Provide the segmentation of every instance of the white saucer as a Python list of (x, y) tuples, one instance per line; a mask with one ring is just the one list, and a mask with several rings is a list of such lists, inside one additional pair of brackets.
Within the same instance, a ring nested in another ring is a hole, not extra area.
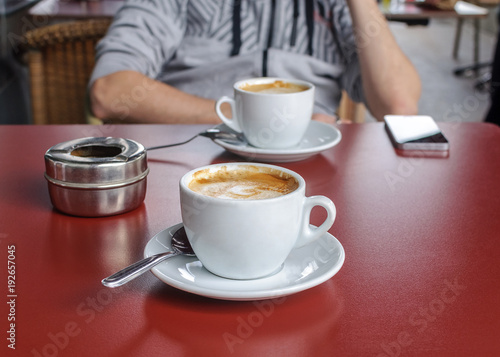
[[(251, 300), (270, 299), (292, 294), (314, 287), (328, 280), (338, 272), (344, 263), (345, 255), (344, 249), (338, 240), (327, 232), (316, 241), (306, 246), (294, 250), (286, 260), (281, 271), (271, 276), (253, 280), (235, 280), (219, 277), (207, 271), (196, 257), (179, 256), (171, 258), (161, 263), (152, 269), (153, 274), (167, 284), (182, 290), (195, 294), (217, 299), (246, 301)], [(153, 237), (145, 247), (144, 256), (147, 257), (169, 250), (172, 236), (183, 224), (178, 224), (162, 231)]]
[[(302, 141), (295, 147), (284, 149), (265, 149), (254, 147), (245, 142), (237, 142), (220, 139), (214, 139), (213, 141), (227, 150), (240, 156), (251, 159), (267, 162), (290, 162), (303, 160), (315, 155), (332, 147), (339, 143), (341, 139), (341, 135), (340, 131), (331, 125), (316, 121), (311, 121)], [(215, 127), (224, 131), (233, 131), (225, 125), (222, 124)]]

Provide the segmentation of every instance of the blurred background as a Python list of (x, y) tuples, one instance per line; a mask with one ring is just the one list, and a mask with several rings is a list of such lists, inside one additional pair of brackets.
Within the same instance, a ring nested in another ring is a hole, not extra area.
[[(438, 121), (482, 121), (489, 106), (488, 90), (489, 86), (488, 78), (491, 68), (487, 65), (477, 70), (466, 70), (457, 74), (457, 70), (477, 62), (485, 65), (492, 60), (498, 32), (497, 14), (498, 10), (498, 0), (477, 0), (477, 4), (489, 10), (488, 15), (478, 20), (468, 19), (461, 21), (456, 18), (433, 18), (416, 21), (389, 21), (393, 33), (401, 47), (416, 67), (422, 79), (423, 91), (419, 107), (420, 114), (430, 115)], [(42, 28), (50, 25), (89, 19), (110, 19), (123, 1), (115, 0), (88, 1), (54, 0), (0, 0), (0, 124), (33, 124), (30, 84), (30, 71), (28, 67), (26, 34), (37, 28)], [(358, 112), (356, 121), (363, 122), (375, 121), (369, 112), (362, 108)], [(477, 53), (479, 58), (475, 58), (475, 46), (478, 46)], [(60, 97), (61, 107), (66, 99)], [(384, 6), (391, 6), (391, 2), (387, 2)]]

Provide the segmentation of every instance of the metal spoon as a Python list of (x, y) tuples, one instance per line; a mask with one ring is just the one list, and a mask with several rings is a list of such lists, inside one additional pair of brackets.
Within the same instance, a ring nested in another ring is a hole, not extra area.
[(193, 140), (199, 136), (203, 136), (212, 139), (219, 139), (229, 141), (234, 144), (239, 145), (246, 145), (247, 142), (243, 134), (239, 133), (230, 132), (221, 130), (217, 128), (212, 128), (200, 133), (199, 133), (185, 141), (177, 143), (157, 146), (146, 148), (147, 151), (176, 146), (182, 145), (188, 143)]
[(136, 278), (166, 259), (179, 255), (195, 256), (194, 252), (187, 238), (184, 227), (181, 227), (173, 234), (171, 242), (172, 250), (145, 258), (129, 266), (102, 280), (102, 285), (113, 288), (120, 286)]

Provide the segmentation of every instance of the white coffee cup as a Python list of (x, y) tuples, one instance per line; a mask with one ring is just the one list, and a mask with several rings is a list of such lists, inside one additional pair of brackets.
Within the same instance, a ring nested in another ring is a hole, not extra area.
[[(324, 196), (305, 197), (306, 183), (302, 177), (293, 171), (273, 165), (250, 163), (224, 163), (202, 167), (189, 172), (180, 179), (180, 197), (182, 220), (189, 240), (198, 258), (207, 270), (222, 277), (234, 279), (255, 279), (270, 275), (280, 270), (285, 260), (293, 249), (313, 242), (328, 231), (334, 222), (336, 215), (336, 209), (332, 201)], [(318, 228), (310, 225), (311, 210), (316, 206), (324, 207), (328, 216)], [(252, 194), (261, 192), (253, 186), (241, 184), (243, 182), (259, 185), (266, 181), (267, 191), (271, 191), (278, 197), (256, 199)], [(224, 181), (229, 176), (232, 180), (237, 175), (238, 187), (233, 187), (230, 180)], [(207, 196), (206, 192), (212, 193), (219, 192), (217, 197)], [(246, 195), (250, 192), (248, 199), (240, 199), (240, 195)], [(228, 190), (221, 189), (225, 185), (232, 188)], [(273, 192), (278, 187), (282, 188), (280, 192)]]
[[(233, 87), (234, 93), (234, 99), (226, 96), (221, 97), (216, 103), (216, 111), (221, 120), (233, 130), (243, 133), (250, 144), (260, 148), (275, 149), (288, 148), (299, 144), (309, 125), (313, 113), (314, 101), (314, 85), (305, 81), (277, 78), (265, 77), (243, 80), (235, 83)], [(221, 112), (221, 106), (225, 102), (231, 106), (232, 118), (228, 118)], [(291, 87), (290, 91), (277, 87), (276, 83)], [(251, 91), (246, 89), (264, 88), (260, 91)], [(265, 88), (274, 85), (274, 88)]]

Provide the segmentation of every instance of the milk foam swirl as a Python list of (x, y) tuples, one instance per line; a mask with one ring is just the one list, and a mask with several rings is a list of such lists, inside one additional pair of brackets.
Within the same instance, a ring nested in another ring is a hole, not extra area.
[(239, 88), (246, 91), (257, 93), (268, 94), (281, 94), (301, 92), (306, 90), (309, 88), (303, 85), (289, 82), (285, 82), (280, 80), (277, 80), (271, 83), (251, 84), (244, 84)]
[(239, 199), (244, 200), (267, 199), (282, 196), (292, 192), (298, 188), (298, 183), (294, 177), (283, 172), (277, 170), (253, 166), (246, 166), (235, 169), (228, 170), (226, 166), (221, 166), (217, 171), (203, 170), (196, 172), (188, 185), (190, 189), (201, 194), (212, 197), (228, 199)]

